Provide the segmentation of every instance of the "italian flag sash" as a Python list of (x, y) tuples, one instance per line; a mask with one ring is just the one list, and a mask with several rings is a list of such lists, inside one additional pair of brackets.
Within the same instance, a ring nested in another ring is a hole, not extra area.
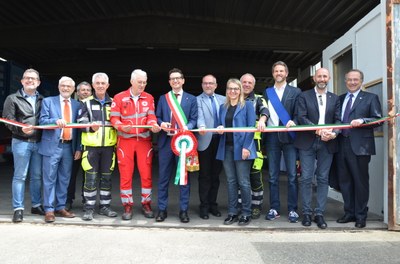
[(174, 184), (179, 185), (188, 185), (188, 169), (191, 171), (198, 170), (197, 141), (195, 137), (192, 132), (183, 130), (187, 123), (187, 119), (174, 93), (171, 91), (166, 94), (166, 99), (169, 106), (172, 114), (176, 121), (180, 131), (174, 135), (171, 141), (171, 148), (175, 155), (179, 156), (175, 178)]

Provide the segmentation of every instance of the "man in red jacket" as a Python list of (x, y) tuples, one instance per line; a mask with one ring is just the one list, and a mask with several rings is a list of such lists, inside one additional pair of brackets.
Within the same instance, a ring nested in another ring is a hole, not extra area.
[[(156, 133), (160, 131), (155, 114), (154, 100), (153, 96), (144, 91), (147, 84), (147, 73), (141, 70), (137, 69), (131, 73), (131, 87), (127, 90), (120, 93), (115, 96), (111, 107), (110, 119), (113, 126), (117, 129), (118, 133), (117, 153), (120, 176), (120, 194), (122, 203), (124, 207), (123, 220), (128, 220), (132, 219), (132, 208), (133, 204), (132, 193), (132, 178), (134, 170), (134, 165), (135, 155), (141, 179), (142, 197), (141, 201), (142, 205), (142, 212), (146, 218), (154, 218), (154, 214), (151, 208), (152, 178), (152, 163), (153, 151), (150, 131)], [(136, 128), (135, 125), (144, 125), (153, 126), (150, 128)]]

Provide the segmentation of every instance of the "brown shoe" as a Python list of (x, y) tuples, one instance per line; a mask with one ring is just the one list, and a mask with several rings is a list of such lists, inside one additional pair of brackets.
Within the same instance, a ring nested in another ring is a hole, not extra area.
[(53, 211), (49, 211), (51, 212), (46, 212), (45, 215), (45, 222), (47, 223), (51, 223), (55, 221), (55, 216)]
[(66, 218), (74, 218), (75, 216), (75, 214), (64, 209), (60, 210), (55, 211), (56, 216), (58, 216)]

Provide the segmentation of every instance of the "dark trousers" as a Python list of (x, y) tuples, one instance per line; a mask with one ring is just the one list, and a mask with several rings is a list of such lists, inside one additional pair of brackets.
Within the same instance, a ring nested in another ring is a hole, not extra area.
[(198, 152), (199, 158), (200, 168), (198, 180), (199, 182), (199, 187), (200, 209), (207, 210), (217, 207), (217, 199), (218, 191), (220, 183), (219, 175), (222, 169), (222, 161), (216, 159), (216, 155), (218, 147), (219, 139), (218, 135), (214, 135), (207, 149)]
[(351, 147), (350, 140), (348, 137), (339, 136), (339, 152), (337, 156), (337, 165), (339, 184), (342, 194), (344, 202), (344, 210), (347, 215), (356, 217), (358, 219), (365, 220), (367, 217), (368, 208), (367, 206), (369, 198), (369, 174), (368, 169), (371, 156), (369, 155), (365, 155), (361, 156), (355, 155)]
[[(168, 193), (169, 183), (173, 174), (175, 179), (176, 171), (176, 166), (178, 158), (172, 151), (170, 146), (171, 144), (171, 137), (168, 137), (166, 142), (164, 146), (160, 147), (158, 155), (159, 157), (159, 170), (158, 193), (158, 206), (159, 210), (167, 210), (168, 206)], [(190, 173), (188, 176), (188, 181), (187, 185), (179, 185), (180, 195), (179, 194), (180, 208), (181, 211), (187, 211), (188, 209), (190, 194)]]
[(97, 195), (97, 182), (99, 182), (100, 192), (100, 207), (109, 207), (111, 200), (111, 178), (115, 163), (115, 159), (114, 146), (108, 147), (85, 147), (85, 150), (82, 155), (82, 166), (85, 171), (84, 185), (85, 209), (94, 209), (96, 201)]

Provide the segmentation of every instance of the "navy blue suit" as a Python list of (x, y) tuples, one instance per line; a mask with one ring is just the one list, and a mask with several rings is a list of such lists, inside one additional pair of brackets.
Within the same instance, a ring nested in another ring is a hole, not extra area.
[[(343, 197), (345, 214), (351, 217), (355, 217), (357, 221), (366, 221), (368, 209), (367, 205), (369, 198), (369, 177), (368, 168), (371, 157), (371, 155), (375, 155), (375, 146), (373, 126), (366, 127), (352, 128), (348, 136), (339, 135), (339, 151), (337, 155), (337, 173), (341, 192)], [(360, 91), (355, 99), (350, 112), (349, 118), (350, 122), (355, 119), (363, 119), (364, 123), (378, 119), (382, 117), (381, 106), (378, 96), (376, 94)], [(346, 107), (344, 103), (347, 93), (340, 96), (340, 101), (343, 109)]]
[[(174, 176), (173, 170), (176, 166), (177, 162), (177, 158), (171, 149), (171, 136), (168, 136), (165, 131), (160, 131), (158, 139), (159, 157), (159, 171), (158, 194), (158, 204), (159, 210), (167, 210), (168, 204), (168, 186), (172, 173)], [(180, 104), (188, 122), (186, 125), (188, 129), (194, 129), (196, 126), (198, 115), (197, 101), (195, 96), (185, 92), (183, 92)], [(171, 111), (166, 100), (166, 95), (164, 94), (159, 99), (156, 110), (157, 121), (160, 126), (162, 122), (171, 122)], [(180, 211), (187, 211), (188, 207), (190, 192), (190, 183), (188, 178), (188, 185), (180, 185)]]
[[(46, 212), (51, 212), (55, 210), (61, 210), (65, 208), (67, 194), (67, 190), (71, 175), (72, 165), (75, 151), (80, 150), (80, 146), (78, 136), (77, 129), (72, 129), (72, 143), (63, 143), (60, 141), (62, 129), (50, 129), (48, 130), (43, 130), (41, 142), (39, 144), (39, 152), (43, 157), (42, 167), (43, 175), (43, 182), (44, 208)], [(57, 119), (63, 119), (62, 112), (62, 107), (60, 103), (60, 96), (54, 96), (43, 99), (39, 123), (41, 125), (56, 124)], [(76, 122), (78, 111), (80, 105), (78, 101), (71, 99), (72, 123)]]

